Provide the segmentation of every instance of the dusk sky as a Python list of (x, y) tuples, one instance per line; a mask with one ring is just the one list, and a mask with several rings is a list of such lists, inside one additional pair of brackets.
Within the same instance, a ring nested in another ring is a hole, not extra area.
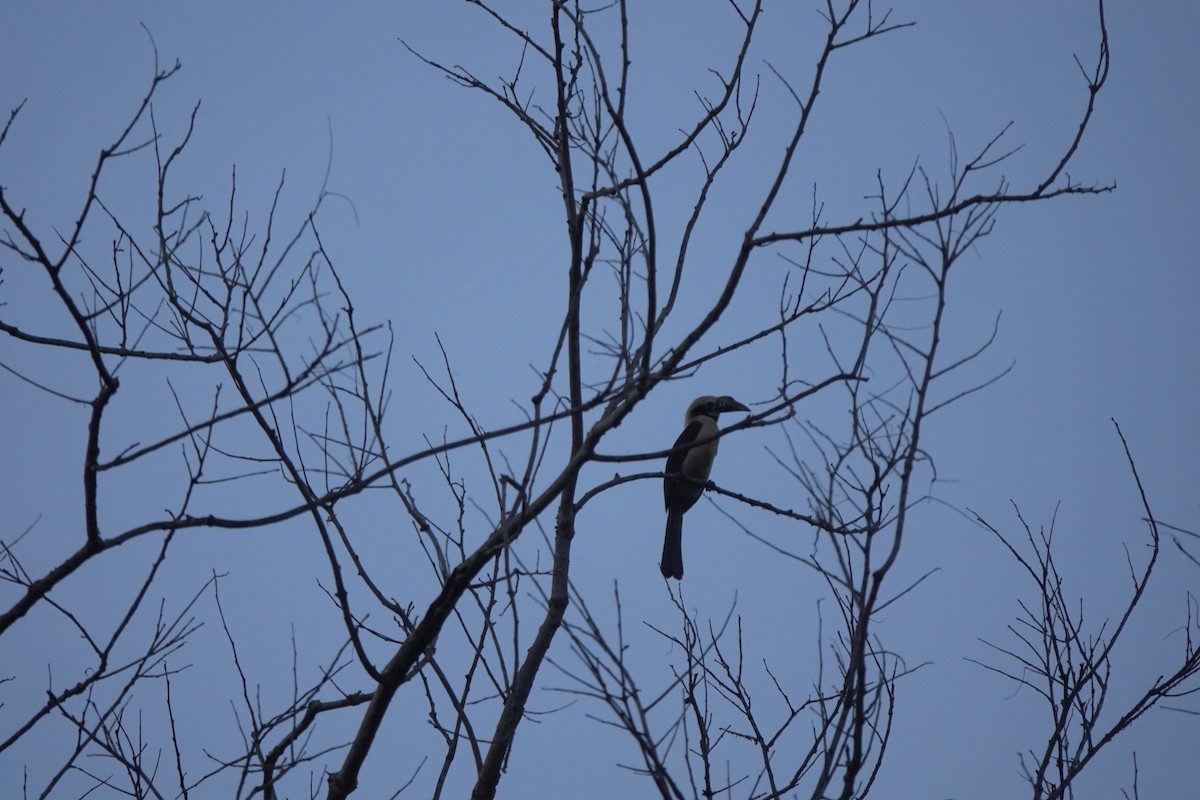
[[(1125, 436), (1156, 519), (1200, 531), (1200, 263), (1193, 243), (1200, 205), (1200, 3), (1110, 3), (1111, 73), (1069, 176), (1115, 191), (1001, 208), (994, 231), (955, 267), (946, 331), (947, 360), (975, 351), (999, 321), (995, 344), (967, 369), (961, 388), (1009, 374), (933, 416), (924, 441), (938, 476), (914, 513), (895, 585), (934, 573), (883, 614), (879, 636), (917, 672), (900, 680), (893, 737), (872, 798), (984, 800), (1026, 796), (1017, 754), (1044, 745), (1046, 714), (1037, 698), (974, 662), (1004, 663), (983, 641), (1007, 645), (1030, 581), (973, 514), (1020, 540), (1019, 512), (1035, 529), (1054, 521), (1058, 563), (1095, 630), (1122, 607), (1148, 541), (1141, 502), (1113, 419)], [(390, 323), (394, 338), (391, 448), (401, 454), (468, 432), (423, 376), (420, 367), (443, 375), (441, 341), (466, 404), (488, 430), (519, 422), (560, 328), (565, 242), (557, 177), (527, 131), (493, 100), (449, 82), (404, 47), (491, 80), (511, 73), (521, 54), (488, 15), (467, 3), (10, 3), (0, 24), (0, 112), (25, 103), (0, 151), (0, 186), (48, 242), (75, 221), (97, 154), (130, 120), (158, 64), (183, 66), (155, 95), (152, 118), (166, 140), (178, 141), (197, 102), (195, 129), (173, 186), (225, 214), (235, 165), (239, 212), (262, 222), (281, 177), (280, 230), (296, 228), (328, 180), (317, 226), (362, 326)], [(950, 176), (950, 141), (972, 154), (1011, 122), (1002, 151), (1021, 146), (999, 170), (1018, 191), (1035, 184), (1073, 136), (1088, 95), (1082, 71), (1096, 63), (1094, 2), (897, 2), (892, 17), (917, 23), (851, 50), (832, 66), (783, 207), (805, 220), (816, 185), (828, 220), (855, 219), (880, 175), (896, 186), (916, 163), (940, 181)], [(181, 542), (152, 593), (177, 606), (215, 572), (249, 678), (271, 700), (290, 692), (292, 631), (309, 670), (328, 659), (343, 632), (329, 599), (321, 547), (299, 521), (249, 533), (203, 533)], [(805, 553), (812, 533), (710, 494), (686, 518), (682, 601), (702, 619), (722, 620), (731, 607), (798, 687), (811, 688), (818, 604), (829, 589), (812, 571), (753, 538)], [(86, 412), (0, 370), (0, 541), (19, 544), (23, 566), (37, 577), (82, 540), (79, 477)], [(616, 586), (633, 654), (665, 687), (673, 653), (651, 627), (676, 629), (680, 619), (658, 569), (663, 519), (660, 483), (636, 480), (602, 496), (579, 521), (572, 576), (595, 613), (611, 614)], [(728, 63), (730, 11), (724, 2), (632, 2), (632, 126), (650, 154), (670, 144), (717, 82), (706, 69)], [(600, 710), (555, 691), (571, 681), (547, 668), (530, 708), (561, 711), (522, 725), (499, 797), (652, 797), (652, 783), (615, 765), (637, 762), (627, 740), (591, 719)], [(1076, 789), (1079, 797), (1120, 799), (1137, 763), (1142, 798), (1191, 798), (1200, 782), (1200, 700), (1192, 696), (1153, 711), (1103, 752)], [(1189, 615), (1195, 636), (1200, 569), (1165, 538), (1157, 572), (1114, 659), (1110, 707), (1114, 716), (1181, 654)], [(669, 449), (693, 396), (727, 393), (752, 406), (773, 396), (777, 353), (766, 348), (715, 364), (656, 392), (602, 443), (606, 455)], [(790, 125), (796, 109), (776, 73), (806, 82), (821, 37), (814, 3), (768, 3), (760, 41), (746, 63), (762, 82), (744, 181), (779, 154), (773, 126)], [(219, 618), (208, 599), (195, 612), (205, 623), (184, 653), (177, 710), (197, 775), (213, 767), (200, 753), (239, 744), (233, 698), (241, 699)], [(48, 688), (77, 680), (68, 667), (78, 635), (30, 616), (1, 641), (0, 692), (0, 740), (7, 737)], [(781, 427), (755, 427), (724, 439), (712, 478), (722, 487), (800, 509), (804, 502), (774, 456), (788, 451)], [(385, 753), (364, 774), (360, 797), (386, 797), (436, 744), (413, 686), (383, 732)], [(102, 446), (114, 451), (178, 424), (178, 412), (163, 374), (130, 371)], [(0, 249), (0, 321), (52, 337), (70, 333), (44, 275)], [(25, 779), (36, 797), (74, 734), (49, 719), (24, 743), (0, 754), (0, 797), (18, 797)], [(100, 194), (142, 236), (151, 239), (154, 165), (150, 155), (115, 167)], [(105, 520), (125, 527), (178, 501), (169, 473), (134, 473), (109, 486)], [(390, 592), (421, 607), (430, 597), (403, 559), (424, 558), (386, 539), (397, 525), (366, 496), (353, 517), (377, 558), (397, 560)], [(35, 349), (0, 332), (0, 362), (58, 392), (88, 396), (96, 382), (69, 359), (42, 361)], [(134, 566), (115, 557), (81, 571), (53, 598), (104, 619), (106, 601), (127, 568), (136, 576), (153, 548)], [(710, 225), (694, 245), (721, 275), (750, 213), (734, 187), (714, 200)], [(728, 344), (759, 324), (762, 305), (734, 305), (697, 352)], [(661, 227), (677, 231), (688, 213), (685, 173), (660, 186)], [(763, 261), (746, 290), (770, 307), (784, 271)], [(713, 292), (699, 268), (684, 285), (679, 305), (709, 303)], [(815, 328), (792, 358), (798, 371), (825, 357)], [(81, 245), (97, 263), (111, 257), (111, 231), (98, 228)], [(431, 464), (409, 474), (418, 493), (445, 493)], [(186, 380), (174, 386), (197, 415), (212, 399)], [(800, 420), (837, 418), (825, 399), (796, 411)], [(650, 466), (593, 464), (588, 481)], [(260, 496), (233, 491), (226, 502), (250, 515)], [(325, 731), (332, 741), (349, 738), (355, 711)], [(428, 766), (407, 796), (426, 797), (436, 768)], [(550, 657), (572, 666), (568, 639), (559, 637)], [(229, 797), (230, 786), (211, 783), (193, 797)], [(527, 20), (545, 35), (545, 2)], [(487, 533), (486, 515), (469, 510), (468, 523)], [(1179, 533), (1182, 546), (1200, 554), (1200, 541)]]

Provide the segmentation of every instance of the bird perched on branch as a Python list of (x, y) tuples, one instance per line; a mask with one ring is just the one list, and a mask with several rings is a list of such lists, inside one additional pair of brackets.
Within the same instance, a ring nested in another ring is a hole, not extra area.
[(681, 579), (683, 575), (681, 544), (683, 514), (696, 503), (705, 489), (718, 448), (718, 417), (722, 412), (751, 411), (748, 407), (729, 396), (700, 396), (690, 404), (685, 415), (685, 427), (675, 443), (673, 451), (667, 459), (664, 482), (664, 499), (667, 517), (661, 568), (663, 577)]

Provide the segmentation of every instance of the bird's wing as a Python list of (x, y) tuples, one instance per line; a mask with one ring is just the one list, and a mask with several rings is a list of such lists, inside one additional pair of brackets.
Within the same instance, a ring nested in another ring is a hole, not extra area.
[[(681, 471), (684, 459), (688, 451), (687, 449), (682, 449), (682, 446), (695, 441), (699, 434), (701, 427), (701, 421), (694, 421), (687, 425), (676, 441), (673, 447), (678, 448), (668, 456), (665, 468), (665, 472), (669, 475), (675, 475)], [(666, 503), (672, 478), (668, 478), (664, 483), (664, 503)]]

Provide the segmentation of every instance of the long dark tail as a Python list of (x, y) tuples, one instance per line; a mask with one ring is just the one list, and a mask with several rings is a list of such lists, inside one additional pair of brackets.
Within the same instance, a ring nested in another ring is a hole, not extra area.
[(681, 547), (683, 511), (677, 510), (669, 510), (667, 519), (662, 558), (660, 566), (662, 574), (665, 578), (683, 579), (683, 564)]

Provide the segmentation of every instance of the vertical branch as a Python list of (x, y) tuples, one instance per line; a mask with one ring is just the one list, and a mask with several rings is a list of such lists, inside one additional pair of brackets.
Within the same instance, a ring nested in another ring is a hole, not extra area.
[[(571, 19), (563, 2), (556, 2), (552, 13), (553, 49), (556, 90), (556, 113), (554, 130), (557, 165), (569, 243), (566, 330), (569, 396), (573, 412), (570, 417), (571, 453), (578, 459), (584, 448), (584, 440), (580, 316), (584, 279), (584, 227), (589, 217), (586, 207), (577, 207), (572, 162), (572, 142), (569, 128), (582, 61), (578, 48), (580, 19), (576, 16), (575, 33), (576, 48), (569, 63), (564, 56), (566, 45), (562, 29)], [(491, 800), (495, 795), (503, 766), (506, 761), (532, 689), (554, 637), (561, 626), (569, 601), (568, 592), (571, 543), (575, 534), (574, 501), (579, 467), (565, 472), (558, 501), (555, 529), (551, 589), (543, 619), (514, 679), (472, 793), (472, 800)]]

